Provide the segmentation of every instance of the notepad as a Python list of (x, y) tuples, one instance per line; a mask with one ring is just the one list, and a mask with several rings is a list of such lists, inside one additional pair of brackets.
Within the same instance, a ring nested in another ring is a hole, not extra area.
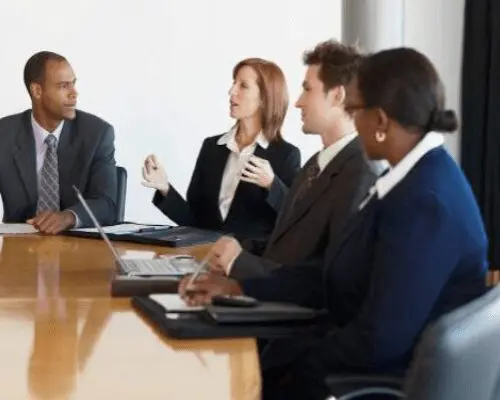
[(163, 306), (168, 313), (176, 313), (197, 312), (201, 311), (206, 308), (202, 306), (189, 306), (182, 300), (178, 294), (156, 294), (154, 295), (150, 295), (149, 298), (154, 301)]
[(0, 224), (0, 235), (5, 234), (9, 235), (20, 234), (34, 234), (38, 233), (38, 230), (31, 225), (30, 224), (22, 223), (7, 223), (3, 224)]

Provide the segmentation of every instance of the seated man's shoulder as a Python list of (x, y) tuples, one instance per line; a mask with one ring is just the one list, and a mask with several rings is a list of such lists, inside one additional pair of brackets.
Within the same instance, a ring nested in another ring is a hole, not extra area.
[(29, 117), (29, 110), (26, 110), (26, 111), (19, 113), (6, 116), (0, 118), (0, 129), (8, 128), (12, 128), (14, 126), (19, 124), (22, 120), (24, 116)]
[(90, 131), (87, 133), (92, 133), (101, 135), (106, 133), (111, 128), (112, 128), (111, 124), (96, 115), (85, 112), (86, 111), (77, 110), (75, 119), (73, 122), (77, 125), (79, 129), (86, 131), (86, 130)]

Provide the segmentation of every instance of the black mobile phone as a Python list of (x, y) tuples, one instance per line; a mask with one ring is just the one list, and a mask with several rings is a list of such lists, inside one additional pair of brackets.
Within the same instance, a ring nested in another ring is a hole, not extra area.
[(258, 301), (251, 297), (240, 295), (232, 296), (234, 295), (217, 295), (212, 297), (212, 305), (218, 306), (237, 307), (254, 307), (258, 305)]

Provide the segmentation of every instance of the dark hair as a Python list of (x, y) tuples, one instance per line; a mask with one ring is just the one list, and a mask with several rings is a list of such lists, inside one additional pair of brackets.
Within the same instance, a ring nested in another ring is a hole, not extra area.
[(407, 128), (425, 133), (430, 131), (447, 132), (454, 132), (458, 127), (458, 121), (455, 112), (444, 108), (445, 102), (444, 87), (435, 68), (428, 58), (416, 50), (408, 48), (398, 48), (381, 51), (365, 58), (358, 72), (358, 84), (361, 95), (367, 107), (379, 107), (385, 111), (388, 116)]
[(67, 62), (66, 58), (56, 53), (48, 51), (42, 51), (35, 54), (29, 58), (25, 65), (24, 72), (24, 81), (26, 88), (31, 97), (30, 87), (31, 83), (43, 83), (45, 75), (45, 71), (46, 65), (49, 61)]
[(281, 130), (287, 111), (289, 102), (287, 85), (284, 74), (278, 65), (270, 61), (259, 58), (248, 58), (239, 62), (233, 69), (233, 78), (234, 80), (240, 69), (247, 66), (253, 69), (257, 75), (257, 84), (259, 88), (262, 103), (261, 116), (262, 131), (264, 135), (269, 142), (282, 139)]
[(355, 75), (359, 66), (362, 56), (355, 47), (342, 44), (334, 39), (319, 43), (313, 50), (304, 52), (303, 59), (304, 64), (308, 66), (313, 65), (320, 65), (319, 78), (323, 82), (325, 93), (338, 85), (346, 86), (352, 79)]

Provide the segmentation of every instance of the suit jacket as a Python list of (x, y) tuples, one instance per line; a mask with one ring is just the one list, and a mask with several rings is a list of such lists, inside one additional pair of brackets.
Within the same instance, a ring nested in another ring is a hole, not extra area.
[(241, 282), (245, 293), (264, 300), (285, 301), (328, 309), (329, 321), (327, 333), (318, 338), (301, 338), (292, 344), (277, 341), (271, 347), (262, 361), (264, 369), (285, 364), (300, 375), (299, 370), (310, 368), (309, 375), (321, 379), (330, 373), (346, 372), (402, 372), (407, 368), (415, 345), (423, 329), (438, 317), (482, 294), (485, 290), (485, 276), (487, 269), (487, 240), (481, 216), (469, 185), (458, 166), (441, 146), (427, 153), (389, 193), (380, 200), (376, 195), (349, 223), (341, 236), (329, 245), (323, 266), (276, 269), (270, 279), (255, 279)]
[(184, 226), (190, 226), (231, 233), (240, 239), (268, 237), (274, 227), (278, 212), (281, 206), (286, 193), (300, 167), (300, 152), (297, 147), (283, 140), (270, 143), (266, 150), (258, 144), (254, 154), (269, 161), (276, 176), (269, 191), (251, 183), (240, 182), (238, 186), (227, 217), (223, 220), (219, 210), (219, 194), (224, 170), (230, 151), (225, 145), (217, 145), (220, 135), (205, 139), (197, 159), (195, 168), (187, 192), (187, 201), (171, 186), (166, 197), (157, 191), (152, 201), (162, 212), (179, 225)]
[(359, 204), (375, 181), (377, 174), (373, 164), (366, 159), (359, 138), (355, 138), (335, 156), (313, 183), (301, 200), (292, 206), (295, 197), (300, 187), (307, 178), (307, 167), (317, 159), (317, 153), (308, 161), (295, 180), (287, 195), (274, 230), (261, 257), (255, 253), (257, 243), (253, 244), (251, 251), (243, 250), (233, 264), (230, 276), (239, 279), (268, 274), (283, 264), (296, 264), (315, 259), (321, 261), (328, 242), (337, 236), (350, 216), (357, 211)]
[[(61, 210), (69, 209), (77, 214), (82, 226), (93, 226), (92, 222), (77, 198), (72, 187), (74, 184), (80, 190), (99, 221), (105, 225), (113, 224), (116, 218), (116, 191), (117, 184), (114, 154), (114, 132), (112, 126), (95, 116), (78, 110), (75, 119), (64, 122), (58, 145), (58, 161)], [(38, 198), (35, 143), (31, 120), (31, 109), (25, 112), (0, 119), (0, 193), (2, 197), (4, 210), (3, 222), (24, 222), (35, 215)]]

